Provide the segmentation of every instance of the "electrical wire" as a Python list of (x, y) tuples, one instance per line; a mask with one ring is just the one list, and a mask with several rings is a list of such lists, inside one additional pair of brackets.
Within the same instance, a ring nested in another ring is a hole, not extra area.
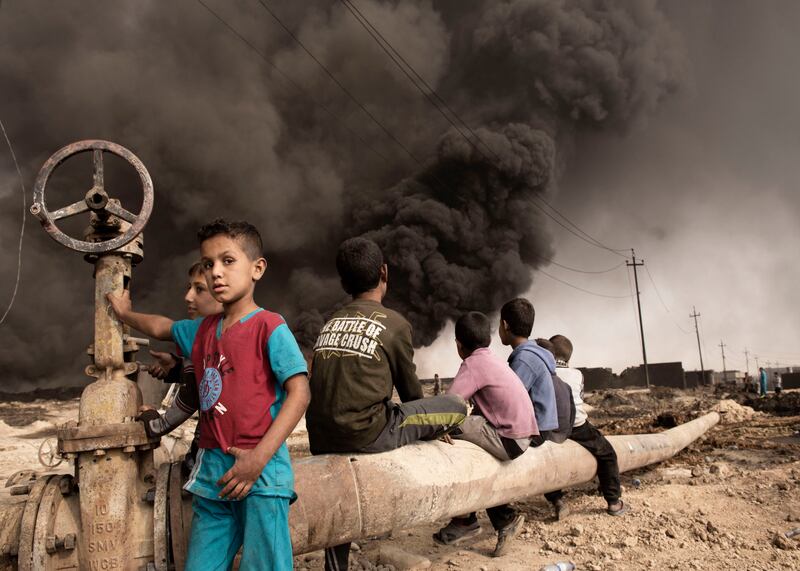
[[(462, 128), (469, 132), (487, 151), (494, 155), (496, 160), (501, 159), (495, 152), (447, 103), (425, 80), (358, 8), (351, 0), (339, 0), (343, 5), (415, 87), (476, 151), (488, 159), (475, 142), (467, 136)], [(620, 253), (628, 250), (608, 247), (582, 229), (547, 201), (540, 197), (535, 197), (544, 205), (565, 221), (569, 226), (565, 225), (541, 207), (536, 206), (549, 217), (574, 235), (590, 244), (606, 250), (620, 256), (626, 257)], [(460, 125), (456, 124), (445, 111), (446, 109)]]
[(674, 317), (671, 311), (665, 302), (651, 274), (647, 265), (644, 265), (646, 273), (657, 295), (657, 296), (666, 312), (669, 314), (670, 318), (679, 330), (685, 334), (689, 335), (691, 332), (684, 329)]
[(0, 121), (0, 128), (7, 144), (18, 175), (20, 186), (22, 193), (22, 218), (18, 250), (18, 264), (15, 283), (10, 301), (8, 306), (0, 319), (0, 325), (4, 322), (14, 304), (17, 293), (20, 280), (22, 263), (22, 250), (27, 210), (26, 196), (27, 192), (24, 185), (24, 180), (15, 154), (12, 145), (1, 119)]
[[(415, 155), (372, 113), (333, 74), (282, 21), (272, 9), (262, 0), (258, 0), (259, 4), (326, 74), (372, 121), (416, 163), (423, 167), (422, 161)], [(312, 102), (337, 119), (342, 121), (343, 125), (366, 146), (387, 163), (387, 158), (370, 145), (357, 133), (344, 123), (342, 118), (333, 113), (328, 107), (310, 97), (307, 91), (273, 63), (251, 42), (202, 0), (197, 0), (204, 8), (293, 87), (310, 98)], [(581, 236), (541, 207), (534, 205), (559, 225), (590, 244), (615, 252), (615, 250), (607, 247), (582, 230), (541, 197), (535, 197), (587, 237)], [(610, 272), (622, 266), (623, 262), (609, 269), (597, 271), (574, 268), (560, 263), (554, 260), (542, 257), (546, 261), (569, 271), (590, 274), (598, 274)], [(372, 28), (442, 103), (446, 105), (443, 99), (431, 88), (370, 23)], [(435, 105), (464, 138), (480, 152), (476, 145), (464, 133), (439, 107)], [(452, 109), (447, 106), (451, 113), (479, 140), (492, 152), (490, 148), (463, 121)], [(386, 52), (414, 84), (419, 87), (391, 54)], [(561, 281), (565, 284), (590, 294), (595, 293), (552, 277), (557, 281)], [(364, 27), (364, 22), (353, 14)], [(356, 12), (363, 17), (361, 13), (353, 6)], [(616, 297), (597, 294), (602, 297)], [(434, 177), (439, 184), (445, 185)], [(375, 35), (371, 34), (377, 42)], [(620, 298), (628, 296), (615, 296)]]
[(371, 112), (366, 107), (362, 102), (353, 95), (351, 91), (338, 80), (333, 74), (305, 45), (283, 22), (271, 8), (262, 0), (258, 0), (260, 5), (303, 50), (347, 96), (352, 101), (396, 144), (413, 160), (421, 166), (423, 162), (407, 147)]
[(284, 79), (289, 84), (305, 96), (315, 105), (327, 113), (336, 120), (374, 154), (387, 163), (390, 163), (389, 159), (377, 150), (374, 145), (369, 144), (362, 136), (347, 125), (345, 118), (337, 114), (322, 102), (318, 101), (304, 88), (295, 81), (272, 62), (251, 42), (202, 0), (197, 0), (205, 9), (221, 23), (236, 37), (261, 58), (264, 62)]
[[(336, 119), (342, 122), (343, 126), (382, 159), (388, 163), (388, 159), (365, 141), (361, 136), (346, 125), (343, 118), (337, 115), (325, 105), (311, 97), (306, 89), (305, 89), (269, 60), (267, 56), (203, 0), (197, 2), (203, 7), (251, 50), (259, 56), (262, 60), (288, 83), (298, 91), (309, 97), (312, 102)], [(298, 38), (265, 3), (259, 0), (259, 3), (306, 53), (310, 56), (343, 91), (354, 102), (396, 143), (416, 162), (422, 167), (422, 162), (371, 113), (365, 107)], [(623, 262), (609, 269), (597, 271), (574, 268), (560, 263), (552, 259), (541, 257), (541, 259), (569, 271), (590, 274), (598, 274), (610, 272), (622, 266)], [(551, 216), (553, 220), (567, 230), (573, 232), (570, 228)], [(546, 214), (548, 213), (537, 206)], [(463, 131), (458, 130), (464, 136)]]
[(620, 268), (625, 265), (625, 261), (622, 262), (610, 268), (602, 270), (585, 270), (565, 265), (558, 262), (552, 259), (541, 256), (535, 255), (539, 259), (556, 266), (569, 271), (585, 274), (602, 274), (611, 272)]
[(571, 283), (552, 275), (545, 271), (541, 269), (537, 269), (536, 271), (543, 274), (548, 277), (558, 282), (585, 293), (599, 297), (607, 298), (612, 299), (624, 299), (630, 297), (630, 295), (609, 295), (591, 291), (575, 285)]

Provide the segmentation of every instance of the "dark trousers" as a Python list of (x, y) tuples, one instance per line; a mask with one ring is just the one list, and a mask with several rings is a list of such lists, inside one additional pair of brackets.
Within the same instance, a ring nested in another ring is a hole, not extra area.
[[(486, 509), (487, 514), (494, 529), (498, 531), (511, 523), (516, 517), (516, 510), (507, 504)], [(472, 512), (467, 517), (452, 518), (458, 523), (462, 525), (470, 525), (477, 522), (477, 517), (476, 512)]]
[[(374, 442), (356, 452), (373, 453), (384, 452), (396, 449), (413, 442), (436, 439), (448, 433), (463, 423), (466, 416), (467, 408), (465, 401), (458, 396), (450, 395), (440, 395), (399, 404), (391, 402), (387, 403), (387, 424)], [(325, 549), (325, 571), (347, 571), (349, 563), (350, 542)]]
[[(600, 489), (606, 501), (610, 504), (614, 504), (620, 499), (621, 493), (620, 479), (616, 453), (610, 443), (602, 433), (587, 420), (583, 425), (573, 428), (570, 438), (586, 449), (597, 459), (597, 473)], [(563, 497), (563, 492), (560, 490), (545, 494), (545, 498), (552, 503), (557, 501)]]

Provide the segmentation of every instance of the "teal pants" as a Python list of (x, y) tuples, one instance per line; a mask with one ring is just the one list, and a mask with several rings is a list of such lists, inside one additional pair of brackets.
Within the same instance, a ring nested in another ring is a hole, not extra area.
[(241, 571), (290, 571), (293, 567), (292, 549), (288, 524), (289, 500), (285, 498), (257, 495), (250, 495), (240, 501), (221, 501), (211, 500), (195, 495), (193, 501), (193, 517), (185, 571), (230, 571), (238, 550), (242, 546)]

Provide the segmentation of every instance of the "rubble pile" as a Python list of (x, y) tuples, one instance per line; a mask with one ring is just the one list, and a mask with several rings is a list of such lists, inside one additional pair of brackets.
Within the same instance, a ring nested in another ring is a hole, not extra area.
[(751, 420), (756, 416), (761, 415), (752, 408), (748, 406), (744, 406), (731, 399), (725, 399), (713, 406), (711, 410), (721, 413), (720, 414), (722, 424), (727, 424), (745, 422)]

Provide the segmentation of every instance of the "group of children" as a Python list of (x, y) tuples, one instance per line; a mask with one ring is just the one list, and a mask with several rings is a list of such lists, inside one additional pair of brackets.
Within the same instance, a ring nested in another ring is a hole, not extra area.
[[(583, 377), (579, 371), (568, 367), (573, 345), (561, 334), (546, 340), (530, 340), (535, 313), (527, 299), (512, 299), (500, 309), (499, 338), (513, 349), (507, 364), (489, 349), (492, 328), (488, 316), (472, 311), (458, 318), (455, 328), (456, 348), (463, 362), (447, 393), (425, 398), (414, 366), (411, 326), (400, 314), (382, 305), (388, 286), (388, 269), (378, 244), (364, 238), (351, 238), (340, 245), (335, 262), (344, 291), (353, 298), (325, 323), (314, 346), (310, 383), (306, 361), (282, 316), (259, 307), (254, 300), (255, 285), (263, 276), (267, 266), (259, 232), (249, 223), (216, 220), (199, 230), (201, 261), (190, 270), (190, 288), (186, 298), (191, 319), (177, 321), (133, 311), (128, 293), (108, 298), (119, 320), (154, 338), (175, 341), (177, 354), (154, 353), (153, 375), (183, 383), (174, 402), (163, 415), (143, 407), (140, 418), (150, 436), (165, 434), (199, 411), (199, 438), (185, 489), (192, 493), (194, 516), (185, 569), (228, 570), (241, 546), (240, 569), (292, 569), (292, 553), (288, 522), (289, 504), (296, 498), (286, 439), (305, 413), (311, 454), (384, 452), (421, 440), (465, 440), (482, 448), (501, 462), (514, 461), (530, 447), (572, 438), (597, 457), (600, 487), (612, 516), (628, 510), (620, 498), (619, 473), (613, 447), (588, 420), (582, 406)], [(503, 555), (525, 520), (508, 504), (486, 510), (498, 537), (494, 555)], [(475, 513), (455, 518), (433, 536), (442, 544), (457, 544), (481, 533)], [(325, 549), (325, 570), (335, 571), (348, 569), (350, 543)], [(568, 513), (561, 491), (546, 494), (560, 518)], [(395, 389), (401, 402), (391, 400)]]

